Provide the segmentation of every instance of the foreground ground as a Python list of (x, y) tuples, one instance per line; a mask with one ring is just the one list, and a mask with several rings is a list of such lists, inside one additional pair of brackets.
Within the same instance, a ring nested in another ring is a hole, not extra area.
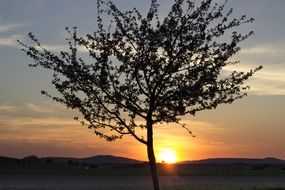
[[(147, 164), (98, 164), (100, 165), (81, 164), (70, 162), (65, 163), (19, 162), (21, 163), (0, 164), (0, 190), (152, 190), (152, 184), (148, 166)], [(158, 166), (162, 190), (285, 190), (285, 164), (240, 164), (217, 164), (171, 165), (163, 164)]]
[[(148, 176), (84, 176), (42, 175), (0, 175), (0, 189), (3, 190), (151, 190), (151, 178)], [(163, 190), (187, 190), (191, 189), (196, 190), (268, 190), (285, 190), (285, 176), (160, 176), (160, 182)]]
[[(0, 164), (0, 175), (68, 175), (101, 176), (146, 176), (150, 175), (150, 172), (148, 164), (96, 164), (60, 163), (43, 163), (22, 163)], [(285, 164), (238, 164), (176, 164), (171, 165), (167, 164), (158, 164), (158, 173), (162, 176), (285, 176)]]

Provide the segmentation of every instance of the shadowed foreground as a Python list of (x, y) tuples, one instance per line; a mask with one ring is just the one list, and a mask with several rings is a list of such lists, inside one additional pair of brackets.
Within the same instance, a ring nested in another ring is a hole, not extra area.
[[(0, 175), (0, 189), (3, 190), (123, 190), (127, 189), (138, 190), (145, 190), (152, 189), (150, 176), (97, 176), (56, 176), (44, 175), (40, 176), (30, 175)], [(221, 190), (228, 189), (238, 190), (242, 189), (247, 190), (264, 190), (268, 189), (273, 190), (285, 190), (285, 176), (208, 176), (160, 176), (161, 185), (163, 190), (186, 190), (190, 189), (199, 190), (217, 189)]]

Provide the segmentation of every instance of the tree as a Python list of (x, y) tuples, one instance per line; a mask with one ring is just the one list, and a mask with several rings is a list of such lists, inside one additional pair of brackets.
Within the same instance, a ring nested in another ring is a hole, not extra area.
[[(233, 9), (225, 10), (226, 0), (222, 5), (214, 4), (212, 0), (204, 0), (199, 5), (189, 0), (175, 0), (166, 18), (159, 18), (157, 0), (153, 0), (145, 17), (135, 7), (132, 11), (121, 12), (111, 0), (97, 0), (98, 15), (97, 19), (98, 29), (92, 34), (81, 37), (77, 34), (77, 28), (65, 28), (69, 34), (67, 40), (70, 51), (62, 51), (58, 54), (48, 51), (31, 32), (28, 36), (34, 44), (27, 45), (19, 41), (27, 55), (35, 61), (28, 66), (54, 70), (52, 83), (61, 95), (53, 96), (45, 91), (41, 93), (70, 108), (78, 110), (84, 118), (74, 117), (83, 124), (94, 130), (96, 135), (109, 141), (120, 139), (125, 135), (130, 135), (140, 142), (147, 146), (147, 153), (153, 181), (154, 189), (159, 190), (156, 163), (153, 147), (153, 129), (157, 123), (177, 123), (191, 134), (190, 130), (181, 122), (181, 117), (188, 114), (194, 116), (197, 112), (215, 108), (220, 104), (230, 103), (245, 96), (249, 87), (244, 85), (245, 81), (262, 67), (245, 72), (234, 71), (229, 74), (222, 71), (225, 66), (238, 64), (238, 61), (233, 61), (229, 59), (240, 50), (238, 44), (254, 34), (251, 32), (243, 34), (233, 30), (243, 24), (250, 23), (254, 20), (243, 15), (239, 18), (232, 18)], [(87, 49), (93, 62), (87, 61), (78, 55), (78, 47)], [(110, 25), (105, 26), (104, 18), (111, 18)], [(138, 135), (137, 130), (145, 129), (145, 136)]]

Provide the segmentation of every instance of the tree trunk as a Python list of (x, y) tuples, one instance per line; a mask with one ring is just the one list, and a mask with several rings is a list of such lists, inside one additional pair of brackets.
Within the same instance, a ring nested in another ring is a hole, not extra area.
[(160, 190), (158, 177), (157, 170), (156, 161), (153, 148), (153, 145), (147, 145), (148, 156), (149, 162), (150, 167), (151, 171), (152, 178), (154, 190)]
[(153, 146), (153, 130), (152, 125), (148, 125), (147, 132), (147, 150), (149, 162), (149, 164), (151, 171), (152, 178), (154, 190), (160, 190), (158, 176), (157, 172), (157, 168), (155, 156)]

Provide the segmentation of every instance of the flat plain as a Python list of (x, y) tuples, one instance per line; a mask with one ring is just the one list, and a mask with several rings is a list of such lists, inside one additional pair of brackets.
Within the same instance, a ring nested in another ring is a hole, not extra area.
[[(79, 163), (68, 161), (63, 163), (36, 161), (19, 161), (0, 164), (0, 190), (152, 190), (152, 183), (148, 166), (146, 163), (134, 164), (95, 164)], [(249, 164), (236, 163), (232, 164), (175, 164), (177, 165), (159, 164), (158, 167), (159, 177), (162, 190), (285, 190), (285, 166), (283, 163), (279, 164)]]
[[(72, 176), (64, 175), (0, 175), (0, 189), (3, 190), (150, 190), (152, 189), (150, 176), (78, 176), (70, 175)], [(160, 176), (160, 181), (162, 190), (188, 190), (192, 189), (197, 190), (262, 190), (268, 189), (273, 190), (285, 190), (285, 176)]]

